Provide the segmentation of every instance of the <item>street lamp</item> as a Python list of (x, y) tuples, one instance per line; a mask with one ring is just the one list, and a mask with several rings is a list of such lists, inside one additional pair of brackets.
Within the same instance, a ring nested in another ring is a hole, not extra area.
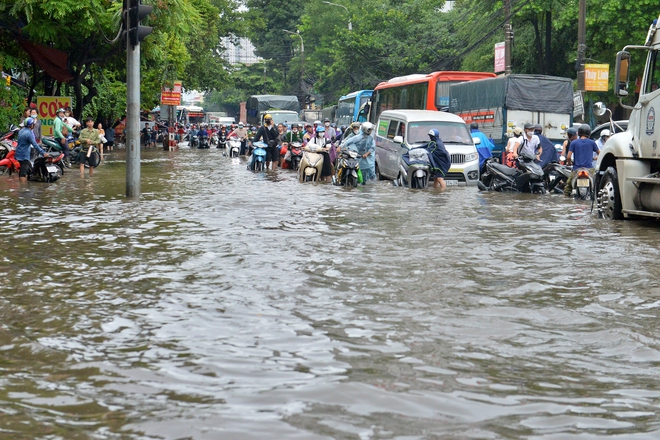
[(350, 13), (348, 10), (348, 8), (343, 5), (338, 4), (326, 1), (323, 1), (322, 3), (334, 6), (340, 7), (346, 10), (347, 14), (349, 14), (348, 30), (351, 31), (352, 29), (352, 24), (350, 18)]
[(305, 95), (304, 94), (304, 43), (303, 39), (299, 32), (299, 31), (294, 32), (287, 30), (282, 30), (286, 33), (298, 36), (300, 38), (301, 42), (301, 84), (300, 86), (301, 90), (301, 94)]

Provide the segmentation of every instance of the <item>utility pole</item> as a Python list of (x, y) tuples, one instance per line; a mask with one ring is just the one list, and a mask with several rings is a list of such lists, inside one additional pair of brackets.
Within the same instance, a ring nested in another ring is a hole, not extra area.
[(127, 52), (126, 63), (127, 110), (126, 125), (126, 147), (127, 151), (126, 168), (126, 196), (130, 198), (137, 198), (140, 194), (140, 152), (139, 131), (140, 109), (140, 41), (152, 32), (152, 28), (140, 25), (140, 20), (152, 12), (153, 6), (141, 5), (140, 0), (129, 0), (123, 4), (129, 3), (123, 14), (126, 36), (126, 48)]
[(579, 5), (578, 39), (578, 52), (576, 65), (578, 86), (578, 90), (584, 91), (585, 85), (585, 74), (584, 67), (586, 47), (586, 0), (580, 0)]
[(504, 26), (505, 34), (505, 74), (508, 75), (512, 73), (511, 64), (511, 55), (512, 47), (513, 31), (511, 23), (511, 9), (510, 0), (505, 0), (504, 5), (504, 9), (506, 21)]
[(282, 30), (286, 33), (300, 37), (301, 43), (300, 47), (301, 53), (301, 69), (300, 88), (301, 96), (299, 99), (303, 104), (304, 108), (304, 100), (305, 96), (304, 85), (304, 42), (302, 37), (300, 34), (299, 30), (294, 33), (294, 32), (287, 30)]

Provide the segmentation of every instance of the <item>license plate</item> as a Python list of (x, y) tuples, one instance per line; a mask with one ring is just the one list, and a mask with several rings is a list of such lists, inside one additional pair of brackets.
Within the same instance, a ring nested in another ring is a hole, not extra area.
[(49, 173), (56, 173), (58, 172), (58, 168), (56, 166), (50, 165), (46, 167), (46, 168)]
[(447, 186), (458, 186), (458, 180), (446, 180), (445, 182)]
[(580, 187), (589, 187), (590, 185), (589, 179), (578, 179), (577, 182), (577, 186)]

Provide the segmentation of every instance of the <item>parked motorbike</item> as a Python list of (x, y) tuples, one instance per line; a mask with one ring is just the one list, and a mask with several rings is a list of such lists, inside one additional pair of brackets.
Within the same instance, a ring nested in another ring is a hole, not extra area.
[(362, 180), (362, 175), (359, 166), (358, 153), (353, 150), (344, 149), (342, 150), (338, 159), (335, 175), (333, 177), (333, 184), (348, 187), (357, 187), (358, 183)]
[(238, 138), (234, 137), (233, 137), (229, 139), (229, 149), (228, 153), (229, 157), (239, 157), (240, 150), (241, 146), (241, 142)]
[(57, 181), (63, 175), (63, 167), (58, 166), (65, 155), (61, 152), (47, 152), (42, 156), (36, 156), (31, 159), (32, 167), (32, 171), (28, 177), (29, 180), (34, 181), (46, 182), (48, 183)]
[(15, 150), (13, 149), (8, 152), (4, 158), (0, 160), (0, 174), (4, 174), (6, 173), (10, 175), (14, 173), (18, 173), (20, 169), (20, 164), (15, 158)]
[(298, 172), (300, 182), (318, 181), (320, 178), (323, 166), (323, 155), (316, 152), (321, 150), (321, 147), (307, 145), (304, 150), (302, 159), (300, 163)]
[(544, 181), (547, 191), (550, 192), (563, 193), (564, 188), (567, 181), (570, 176), (572, 170), (571, 167), (560, 164), (562, 163), (552, 162), (543, 168), (544, 177)]
[[(42, 137), (42, 148), (47, 152), (65, 153), (62, 145), (58, 141), (51, 137)], [(71, 158), (74, 154), (72, 149), (70, 148), (74, 148), (81, 143), (73, 138), (71, 139), (67, 139), (67, 144), (71, 151), (68, 158), (62, 160), (58, 162), (58, 166), (61, 167), (63, 173), (64, 168), (70, 168), (72, 163)]]
[(424, 148), (413, 148), (401, 156), (399, 167), (399, 177), (398, 182), (399, 186), (408, 187), (414, 189), (422, 189), (426, 188), (430, 179), (430, 171), (431, 165), (428, 155), (428, 151)]
[(9, 152), (16, 148), (17, 142), (15, 138), (20, 128), (12, 124), (9, 128), (11, 129), (9, 131), (0, 135), (0, 160), (5, 158)]
[(534, 155), (529, 155), (521, 154), (518, 159), (518, 168), (512, 168), (499, 164), (491, 158), (486, 161), (486, 169), (477, 185), (481, 191), (502, 191), (523, 192), (541, 194), (546, 194), (546, 189), (543, 181), (544, 173), (540, 166), (534, 162)]
[(290, 161), (291, 163), (290, 168), (295, 171), (298, 171), (303, 155), (302, 143), (298, 142), (292, 142), (289, 147), (290, 151), (290, 156), (291, 160)]
[(247, 168), (253, 171), (264, 171), (266, 166), (266, 150), (267, 144), (263, 142), (255, 142), (250, 163)]
[(592, 200), (594, 193), (594, 184), (593, 179), (590, 172), (588, 168), (581, 168), (576, 171), (576, 175), (574, 180), (574, 184), (573, 193), (575, 197), (584, 200)]

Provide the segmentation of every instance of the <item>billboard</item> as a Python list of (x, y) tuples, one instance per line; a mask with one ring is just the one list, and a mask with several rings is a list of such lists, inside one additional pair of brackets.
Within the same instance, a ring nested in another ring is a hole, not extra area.
[(585, 91), (600, 91), (607, 92), (609, 88), (608, 86), (609, 78), (609, 64), (585, 64), (584, 77)]
[(57, 116), (57, 109), (69, 107), (72, 105), (72, 97), (65, 97), (41, 96), (37, 98), (37, 107), (38, 117), (41, 122), (41, 131), (42, 137), (52, 137), (53, 133), (54, 121)]
[(505, 42), (501, 42), (494, 45), (494, 73), (504, 72), (506, 69)]

